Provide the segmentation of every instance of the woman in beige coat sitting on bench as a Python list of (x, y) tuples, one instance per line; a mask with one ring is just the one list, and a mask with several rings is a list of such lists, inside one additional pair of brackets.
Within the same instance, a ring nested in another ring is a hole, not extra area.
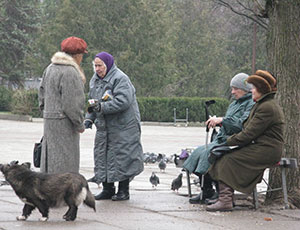
[(229, 137), (225, 143), (229, 146), (238, 146), (238, 149), (226, 154), (214, 163), (210, 168), (209, 173), (213, 179), (219, 181), (219, 200), (214, 204), (207, 206), (206, 211), (230, 211), (233, 209), (232, 202), (234, 190), (250, 194), (253, 190), (258, 182), (262, 180), (263, 174), (265, 169), (275, 164), (280, 160), (283, 149), (283, 144), (284, 116), (282, 110), (274, 98), (276, 91), (276, 79), (267, 71), (258, 70), (255, 74), (248, 77), (247, 82), (253, 84), (252, 97), (256, 103), (251, 111), (248, 119), (244, 122), (242, 131)]

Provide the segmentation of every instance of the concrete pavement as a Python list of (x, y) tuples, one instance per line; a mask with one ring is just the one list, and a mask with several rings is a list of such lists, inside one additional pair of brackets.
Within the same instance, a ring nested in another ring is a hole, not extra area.
[[(58, 229), (62, 230), (67, 229), (113, 229), (157, 229), (161, 230), (168, 229), (268, 229), (299, 229), (300, 219), (300, 210), (285, 210), (281, 206), (263, 207), (256, 211), (252, 209), (252, 203), (245, 198), (237, 201), (238, 205), (233, 212), (223, 213), (210, 213), (205, 211), (205, 205), (193, 205), (189, 204), (187, 195), (186, 178), (183, 178), (183, 186), (177, 193), (170, 190), (171, 181), (182, 171), (173, 164), (167, 164), (166, 172), (160, 172), (157, 164), (151, 164), (145, 165), (145, 170), (131, 182), (130, 187), (131, 200), (122, 202), (104, 201), (97, 201), (97, 212), (83, 205), (79, 207), (78, 216), (75, 222), (67, 222), (61, 219), (67, 208), (54, 209), (50, 210), (50, 219), (46, 222), (38, 222), (39, 213), (36, 209), (26, 222), (16, 221), (16, 216), (21, 215), (23, 204), (14, 193), (10, 186), (5, 185), (0, 187), (0, 230), (13, 229)], [(6, 120), (0, 120), (0, 148), (1, 154), (0, 163), (6, 163), (16, 159), (22, 162), (28, 161), (32, 162), (32, 154), (33, 144), (39, 140), (43, 132), (43, 124), (39, 119), (32, 122), (25, 122)], [(142, 125), (142, 141), (144, 152), (164, 153), (170, 155), (175, 153), (179, 154), (182, 148), (198, 146), (205, 143), (205, 129), (201, 127), (189, 127), (155, 126)], [(81, 173), (87, 178), (93, 177), (93, 144), (95, 132), (95, 127), (91, 130), (87, 130), (81, 136)], [(156, 189), (152, 188), (149, 179), (152, 171), (157, 172), (161, 182)], [(97, 185), (90, 183), (91, 191), (96, 194), (101, 190)], [(192, 185), (193, 194), (199, 193), (199, 187)], [(4, 180), (1, 173), (0, 180)], [(236, 194), (240, 197), (243, 195)]]

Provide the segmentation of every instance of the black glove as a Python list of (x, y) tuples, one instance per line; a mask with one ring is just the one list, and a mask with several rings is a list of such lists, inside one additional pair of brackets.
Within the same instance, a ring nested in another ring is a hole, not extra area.
[(88, 119), (84, 121), (84, 122), (85, 129), (89, 129), (88, 128), (92, 129), (93, 122), (90, 120)]
[(87, 102), (89, 102), (89, 105), (87, 111), (88, 109), (88, 113), (96, 112), (100, 112), (101, 110), (101, 104), (102, 103), (98, 102), (99, 101), (95, 99), (91, 99)]
[(94, 111), (93, 107), (88, 107), (87, 109), (88, 113), (90, 113), (94, 112)]

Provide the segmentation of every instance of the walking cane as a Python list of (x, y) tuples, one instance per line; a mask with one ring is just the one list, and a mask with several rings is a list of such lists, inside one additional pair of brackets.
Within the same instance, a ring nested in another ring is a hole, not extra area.
[[(205, 104), (206, 122), (209, 118), (209, 114), (208, 107), (216, 102), (214, 101), (216, 100), (208, 100), (210, 101), (206, 101)], [(202, 174), (201, 179), (200, 189), (201, 188), (200, 200), (202, 200), (203, 196), (204, 179), (204, 174)], [(207, 124), (206, 127), (206, 138), (205, 147), (206, 151), (208, 147), (208, 140), (209, 132), (209, 128)]]

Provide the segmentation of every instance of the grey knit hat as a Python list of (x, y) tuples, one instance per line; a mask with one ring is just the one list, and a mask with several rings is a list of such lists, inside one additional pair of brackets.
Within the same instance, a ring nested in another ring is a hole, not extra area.
[(250, 92), (252, 88), (252, 85), (247, 82), (246, 79), (250, 76), (244, 73), (239, 73), (235, 75), (232, 79), (230, 83), (230, 84), (231, 87), (235, 87), (243, 90), (247, 92)]

